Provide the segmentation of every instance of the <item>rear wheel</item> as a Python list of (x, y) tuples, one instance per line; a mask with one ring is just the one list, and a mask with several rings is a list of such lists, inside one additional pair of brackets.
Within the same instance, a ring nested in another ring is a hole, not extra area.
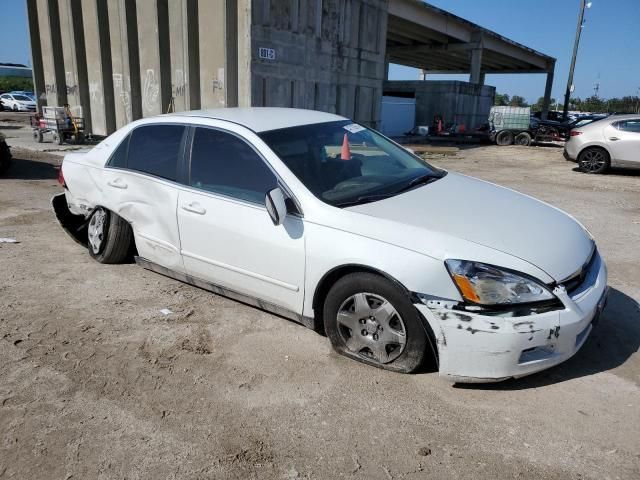
[(514, 138), (513, 134), (511, 131), (507, 130), (503, 130), (497, 133), (495, 140), (497, 145), (501, 146), (505, 146), (513, 144)]
[(101, 207), (97, 207), (92, 214), (87, 228), (89, 254), (100, 263), (111, 264), (121, 263), (128, 259), (132, 250), (133, 238), (131, 227), (126, 221), (114, 213)]
[(516, 145), (525, 146), (530, 146), (531, 142), (532, 139), (530, 134), (526, 132), (521, 132), (515, 137), (515, 141), (514, 141)]
[(388, 280), (381, 276), (369, 273), (356, 273), (347, 275), (336, 282), (329, 292), (325, 300), (323, 311), (325, 330), (335, 350), (343, 355), (380, 368), (407, 373), (415, 372), (429, 359), (434, 359), (434, 352), (429, 335), (419, 313), (405, 292)]
[(604, 149), (595, 147), (590, 147), (581, 152), (578, 158), (579, 169), (583, 172), (595, 174), (604, 173), (610, 166), (610, 158), (608, 153)]

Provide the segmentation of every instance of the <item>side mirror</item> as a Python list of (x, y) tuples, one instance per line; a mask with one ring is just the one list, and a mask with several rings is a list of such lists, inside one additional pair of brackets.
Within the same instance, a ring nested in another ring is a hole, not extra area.
[(280, 188), (276, 188), (266, 193), (265, 204), (272, 221), (275, 226), (281, 225), (284, 221), (287, 211), (284, 194)]

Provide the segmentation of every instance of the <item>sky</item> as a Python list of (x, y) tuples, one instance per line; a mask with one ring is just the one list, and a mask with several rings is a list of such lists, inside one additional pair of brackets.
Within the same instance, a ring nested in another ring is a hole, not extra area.
[[(600, 83), (599, 96), (606, 98), (640, 94), (640, 0), (591, 0), (592, 6), (586, 13), (574, 77), (575, 91), (571, 96), (584, 98), (593, 94), (595, 83)], [(562, 101), (566, 85), (577, 20), (579, 0), (429, 0), (432, 4), (557, 59), (552, 96)], [(26, 16), (25, 0), (0, 0), (4, 20), (0, 32), (0, 62), (9, 62), (30, 64), (30, 49)], [(485, 83), (496, 87), (498, 92), (522, 96), (530, 102), (535, 102), (544, 92), (545, 74), (520, 74), (516, 75), (486, 75)], [(418, 70), (392, 64), (389, 74), (390, 79), (418, 79)], [(453, 79), (468, 80), (468, 75), (443, 76), (433, 75), (431, 79)]]

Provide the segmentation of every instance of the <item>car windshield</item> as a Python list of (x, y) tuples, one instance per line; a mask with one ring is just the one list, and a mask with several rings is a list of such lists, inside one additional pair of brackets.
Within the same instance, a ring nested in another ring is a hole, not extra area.
[(264, 132), (259, 135), (307, 188), (320, 199), (332, 205), (341, 207), (383, 199), (441, 178), (446, 172), (435, 168), (374, 131), (350, 121), (333, 122), (300, 126)]
[(14, 100), (28, 102), (32, 101), (31, 99), (23, 95), (13, 95)]

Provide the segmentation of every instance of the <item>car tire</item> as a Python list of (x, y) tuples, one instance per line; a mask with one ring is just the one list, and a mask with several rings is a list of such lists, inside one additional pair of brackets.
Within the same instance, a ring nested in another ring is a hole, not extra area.
[(497, 145), (501, 146), (505, 146), (513, 144), (514, 138), (513, 133), (507, 130), (503, 130), (499, 132), (498, 133), (495, 140)]
[(323, 316), (325, 331), (337, 353), (376, 367), (404, 373), (412, 373), (424, 366), (428, 360), (436, 360), (436, 354), (432, 335), (407, 293), (399, 286), (379, 275), (361, 272), (349, 274), (338, 280), (329, 291), (324, 301)]
[(607, 151), (602, 148), (596, 147), (588, 147), (579, 154), (578, 159), (579, 170), (584, 173), (599, 174), (606, 172), (610, 167), (610, 157)]
[(531, 135), (527, 132), (521, 132), (515, 137), (514, 142), (516, 145), (525, 146), (530, 146), (532, 140)]
[(116, 214), (108, 210), (101, 207), (96, 207), (91, 216), (87, 226), (88, 248), (90, 256), (101, 263), (108, 264), (124, 263), (130, 257), (133, 243), (133, 233), (130, 225), (122, 218)]

